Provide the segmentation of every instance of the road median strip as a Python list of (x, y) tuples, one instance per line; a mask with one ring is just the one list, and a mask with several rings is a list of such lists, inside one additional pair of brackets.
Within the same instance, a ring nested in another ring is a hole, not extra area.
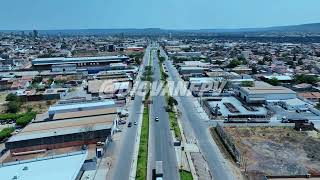
[[(144, 105), (142, 121), (141, 132), (140, 140), (139, 144), (138, 159), (136, 173), (136, 180), (145, 180), (147, 179), (147, 175), (148, 155), (148, 149), (149, 129), (149, 103), (150, 93), (151, 89), (150, 82), (148, 82), (146, 88), (146, 92), (144, 100)], [(150, 68), (145, 69), (150, 72), (146, 74), (146, 79), (150, 81), (151, 80), (152, 82), (151, 74), (152, 76), (152, 69)], [(148, 64), (150, 65), (151, 58), (150, 59), (149, 57), (149, 62)], [(150, 53), (150, 57), (151, 57), (151, 52)], [(147, 67), (151, 67), (152, 66), (147, 66)]]

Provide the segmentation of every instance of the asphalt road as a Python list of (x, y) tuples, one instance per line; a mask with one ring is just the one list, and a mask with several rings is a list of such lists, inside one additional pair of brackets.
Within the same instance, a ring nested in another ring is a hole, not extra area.
[[(114, 146), (119, 146), (116, 148), (118, 151), (114, 153), (112, 157), (114, 160), (112, 167), (109, 172), (108, 177), (113, 180), (128, 180), (130, 175), (132, 161), (133, 159), (134, 148), (135, 142), (137, 131), (137, 126), (133, 125), (135, 121), (141, 118), (142, 114), (141, 115), (140, 111), (143, 107), (142, 100), (142, 96), (139, 96), (137, 92), (134, 99), (132, 102), (131, 107), (129, 110), (129, 116), (126, 124), (124, 125), (126, 129), (122, 132), (122, 136), (118, 142), (113, 142), (110, 144), (111, 148)], [(143, 62), (139, 70), (136, 83), (138, 83), (140, 77), (145, 66), (148, 62), (149, 56), (149, 52), (150, 48), (148, 47), (145, 54)], [(132, 128), (127, 127), (128, 122), (132, 122)], [(115, 145), (114, 143), (119, 143)]]
[[(172, 180), (179, 180), (179, 175), (178, 168), (175, 151), (173, 145), (172, 136), (170, 131), (168, 114), (165, 110), (165, 106), (166, 104), (164, 96), (152, 96), (151, 112), (149, 142), (149, 149), (148, 153), (149, 157), (148, 175), (148, 179), (150, 179), (151, 171), (153, 169), (155, 169), (155, 161), (163, 161), (163, 170), (164, 172), (163, 179)], [(154, 83), (161, 82), (160, 75), (160, 69), (158, 61), (156, 50), (153, 54), (153, 61), (154, 73), (153, 77)], [(155, 118), (157, 116), (159, 117), (159, 121), (155, 122)], [(155, 89), (151, 90), (155, 92)], [(155, 95), (157, 94), (153, 92)]]
[[(208, 129), (208, 123), (200, 115), (194, 104), (195, 98), (188, 96), (174, 96), (178, 102), (178, 108), (181, 112), (182, 119), (183, 123), (189, 124), (190, 130), (191, 128), (196, 139), (201, 151), (205, 158), (208, 164), (211, 174), (212, 172), (213, 179), (220, 180), (231, 180), (235, 179), (232, 172), (230, 167), (226, 163), (226, 161), (223, 156), (218, 147), (213, 140)], [(168, 74), (172, 81), (177, 82), (181, 80), (177, 71), (175, 67), (167, 60), (165, 63), (168, 70)], [(163, 56), (165, 54), (162, 52)]]

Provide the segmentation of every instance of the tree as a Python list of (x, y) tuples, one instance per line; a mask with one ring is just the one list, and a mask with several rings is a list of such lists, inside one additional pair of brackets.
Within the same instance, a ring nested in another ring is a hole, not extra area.
[(258, 71), (256, 66), (252, 66), (252, 74), (257, 74)]
[(229, 61), (231, 62), (225, 67), (229, 68), (233, 68), (237, 67), (237, 66), (242, 64), (242, 62), (236, 59), (232, 59), (234, 60)]
[(297, 59), (295, 54), (294, 53), (293, 61), (295, 62)]
[(11, 136), (11, 134), (14, 130), (14, 128), (12, 127), (8, 127), (10, 128), (5, 128), (0, 131), (0, 141), (1, 141)]
[(280, 85), (279, 84), (279, 80), (276, 78), (274, 77), (266, 81), (268, 82), (268, 83), (274, 86)]
[(319, 80), (316, 76), (312, 75), (309, 75), (301, 74), (299, 75), (295, 75), (294, 80), (295, 83), (298, 84), (302, 83), (315, 84), (318, 82), (319, 82)]
[(141, 59), (139, 57), (135, 57), (134, 60), (137, 65), (140, 65), (141, 63)]
[(241, 81), (241, 86), (244, 87), (253, 87), (254, 86), (254, 82), (252, 81), (243, 81), (242, 83)]
[(24, 127), (25, 126), (29, 123), (36, 117), (36, 113), (34, 112), (28, 112), (24, 114), (16, 120), (16, 125)]
[(11, 93), (6, 96), (6, 101), (17, 101), (18, 100), (18, 96), (15, 94)]
[(303, 63), (302, 59), (299, 59), (298, 61), (298, 65), (303, 65)]
[(168, 105), (171, 111), (174, 105), (178, 105), (178, 103), (176, 99), (171, 96), (169, 96), (168, 99)]
[(265, 61), (261, 60), (259, 60), (258, 63), (260, 65), (264, 65), (265, 63)]
[(17, 101), (10, 101), (7, 106), (7, 112), (12, 113), (16, 113), (20, 111), (21, 107), (21, 102)]

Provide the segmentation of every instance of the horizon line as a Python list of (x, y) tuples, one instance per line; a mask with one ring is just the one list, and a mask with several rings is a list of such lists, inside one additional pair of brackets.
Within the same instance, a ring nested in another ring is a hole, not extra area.
[(285, 25), (280, 25), (255, 27), (243, 27), (235, 28), (237, 27), (231, 28), (233, 27), (227, 28), (169, 28), (151, 27), (137, 28), (133, 27), (121, 28), (122, 27), (116, 28), (69, 28), (45, 29), (35, 29), (37, 28), (31, 29), (0, 29), (0, 32), (7, 31), (31, 31), (35, 30), (40, 31), (61, 31), (80, 30), (126, 30), (124, 29), (130, 30), (128, 29), (137, 30), (157, 29), (160, 30), (176, 31), (201, 30), (236, 30), (255, 29), (262, 29), (275, 28), (284, 27), (309, 25), (320, 24), (320, 22), (317, 22), (313, 23), (309, 23)]

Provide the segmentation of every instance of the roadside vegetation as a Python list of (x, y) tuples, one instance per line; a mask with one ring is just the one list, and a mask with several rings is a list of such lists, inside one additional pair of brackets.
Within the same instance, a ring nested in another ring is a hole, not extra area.
[(184, 170), (180, 170), (179, 172), (180, 176), (180, 180), (193, 180), (193, 178), (191, 172), (186, 171)]
[[(136, 179), (139, 180), (146, 180), (147, 178), (147, 171), (148, 153), (148, 149), (149, 129), (149, 105), (146, 103), (144, 107), (143, 113), (143, 117), (142, 122), (140, 139), (139, 146), (138, 156), (136, 174)], [(146, 71), (149, 71), (145, 74), (144, 74), (149, 81), (152, 81), (152, 68), (150, 65), (151, 58), (151, 54), (150, 52), (150, 56), (148, 64), (148, 66), (146, 66)], [(150, 93), (151, 89), (150, 82), (147, 83), (145, 98), (145, 102), (149, 102), (148, 101), (150, 97)]]
[(153, 75), (152, 66), (146, 66), (145, 68), (145, 72), (144, 70), (143, 75), (141, 79), (144, 81), (147, 81), (152, 82), (153, 79), (152, 76)]
[(174, 106), (178, 105), (178, 103), (175, 98), (169, 95), (168, 92), (167, 78), (170, 77), (164, 71), (163, 62), (165, 61), (165, 57), (163, 57), (160, 55), (160, 51), (158, 48), (157, 52), (161, 74), (161, 79), (164, 83), (164, 88), (163, 86), (165, 93), (165, 97), (167, 105), (166, 110), (168, 112), (170, 124), (170, 129), (174, 131), (174, 134), (177, 140), (181, 141), (182, 140), (181, 131), (178, 124), (177, 117), (177, 113), (174, 109)]
[(143, 52), (138, 52), (140, 53), (135, 53), (128, 55), (129, 57), (133, 59), (135, 64), (140, 65), (141, 65), (144, 54)]
[(153, 80), (152, 76), (153, 74), (153, 70), (151, 62), (152, 62), (152, 51), (151, 49), (149, 57), (148, 64), (149, 65), (145, 66), (145, 69), (142, 75), (141, 80), (143, 81), (147, 81), (152, 82)]
[(142, 125), (141, 130), (140, 142), (139, 149), (138, 160), (137, 164), (136, 179), (139, 180), (145, 180), (147, 176), (147, 169), (148, 151), (148, 145), (149, 127), (149, 110), (148, 106), (145, 106), (144, 108)]
[(4, 140), (5, 140), (5, 139), (10, 137), (12, 132), (14, 132), (15, 129), (12, 127), (8, 127), (10, 128), (5, 128), (0, 131), (0, 142)]
[(169, 77), (167, 73), (164, 72), (163, 62), (165, 61), (165, 57), (163, 57), (160, 55), (160, 51), (158, 48), (157, 52), (159, 63), (161, 75), (161, 80), (165, 83), (163, 84), (167, 84), (167, 78)]
[(169, 96), (166, 92), (166, 101), (168, 105), (167, 108), (168, 116), (169, 114), (170, 127), (174, 132), (174, 134), (177, 140), (181, 141), (182, 139), (181, 131), (179, 127), (177, 118), (177, 114), (173, 107), (179, 104), (178, 103), (172, 96)]

